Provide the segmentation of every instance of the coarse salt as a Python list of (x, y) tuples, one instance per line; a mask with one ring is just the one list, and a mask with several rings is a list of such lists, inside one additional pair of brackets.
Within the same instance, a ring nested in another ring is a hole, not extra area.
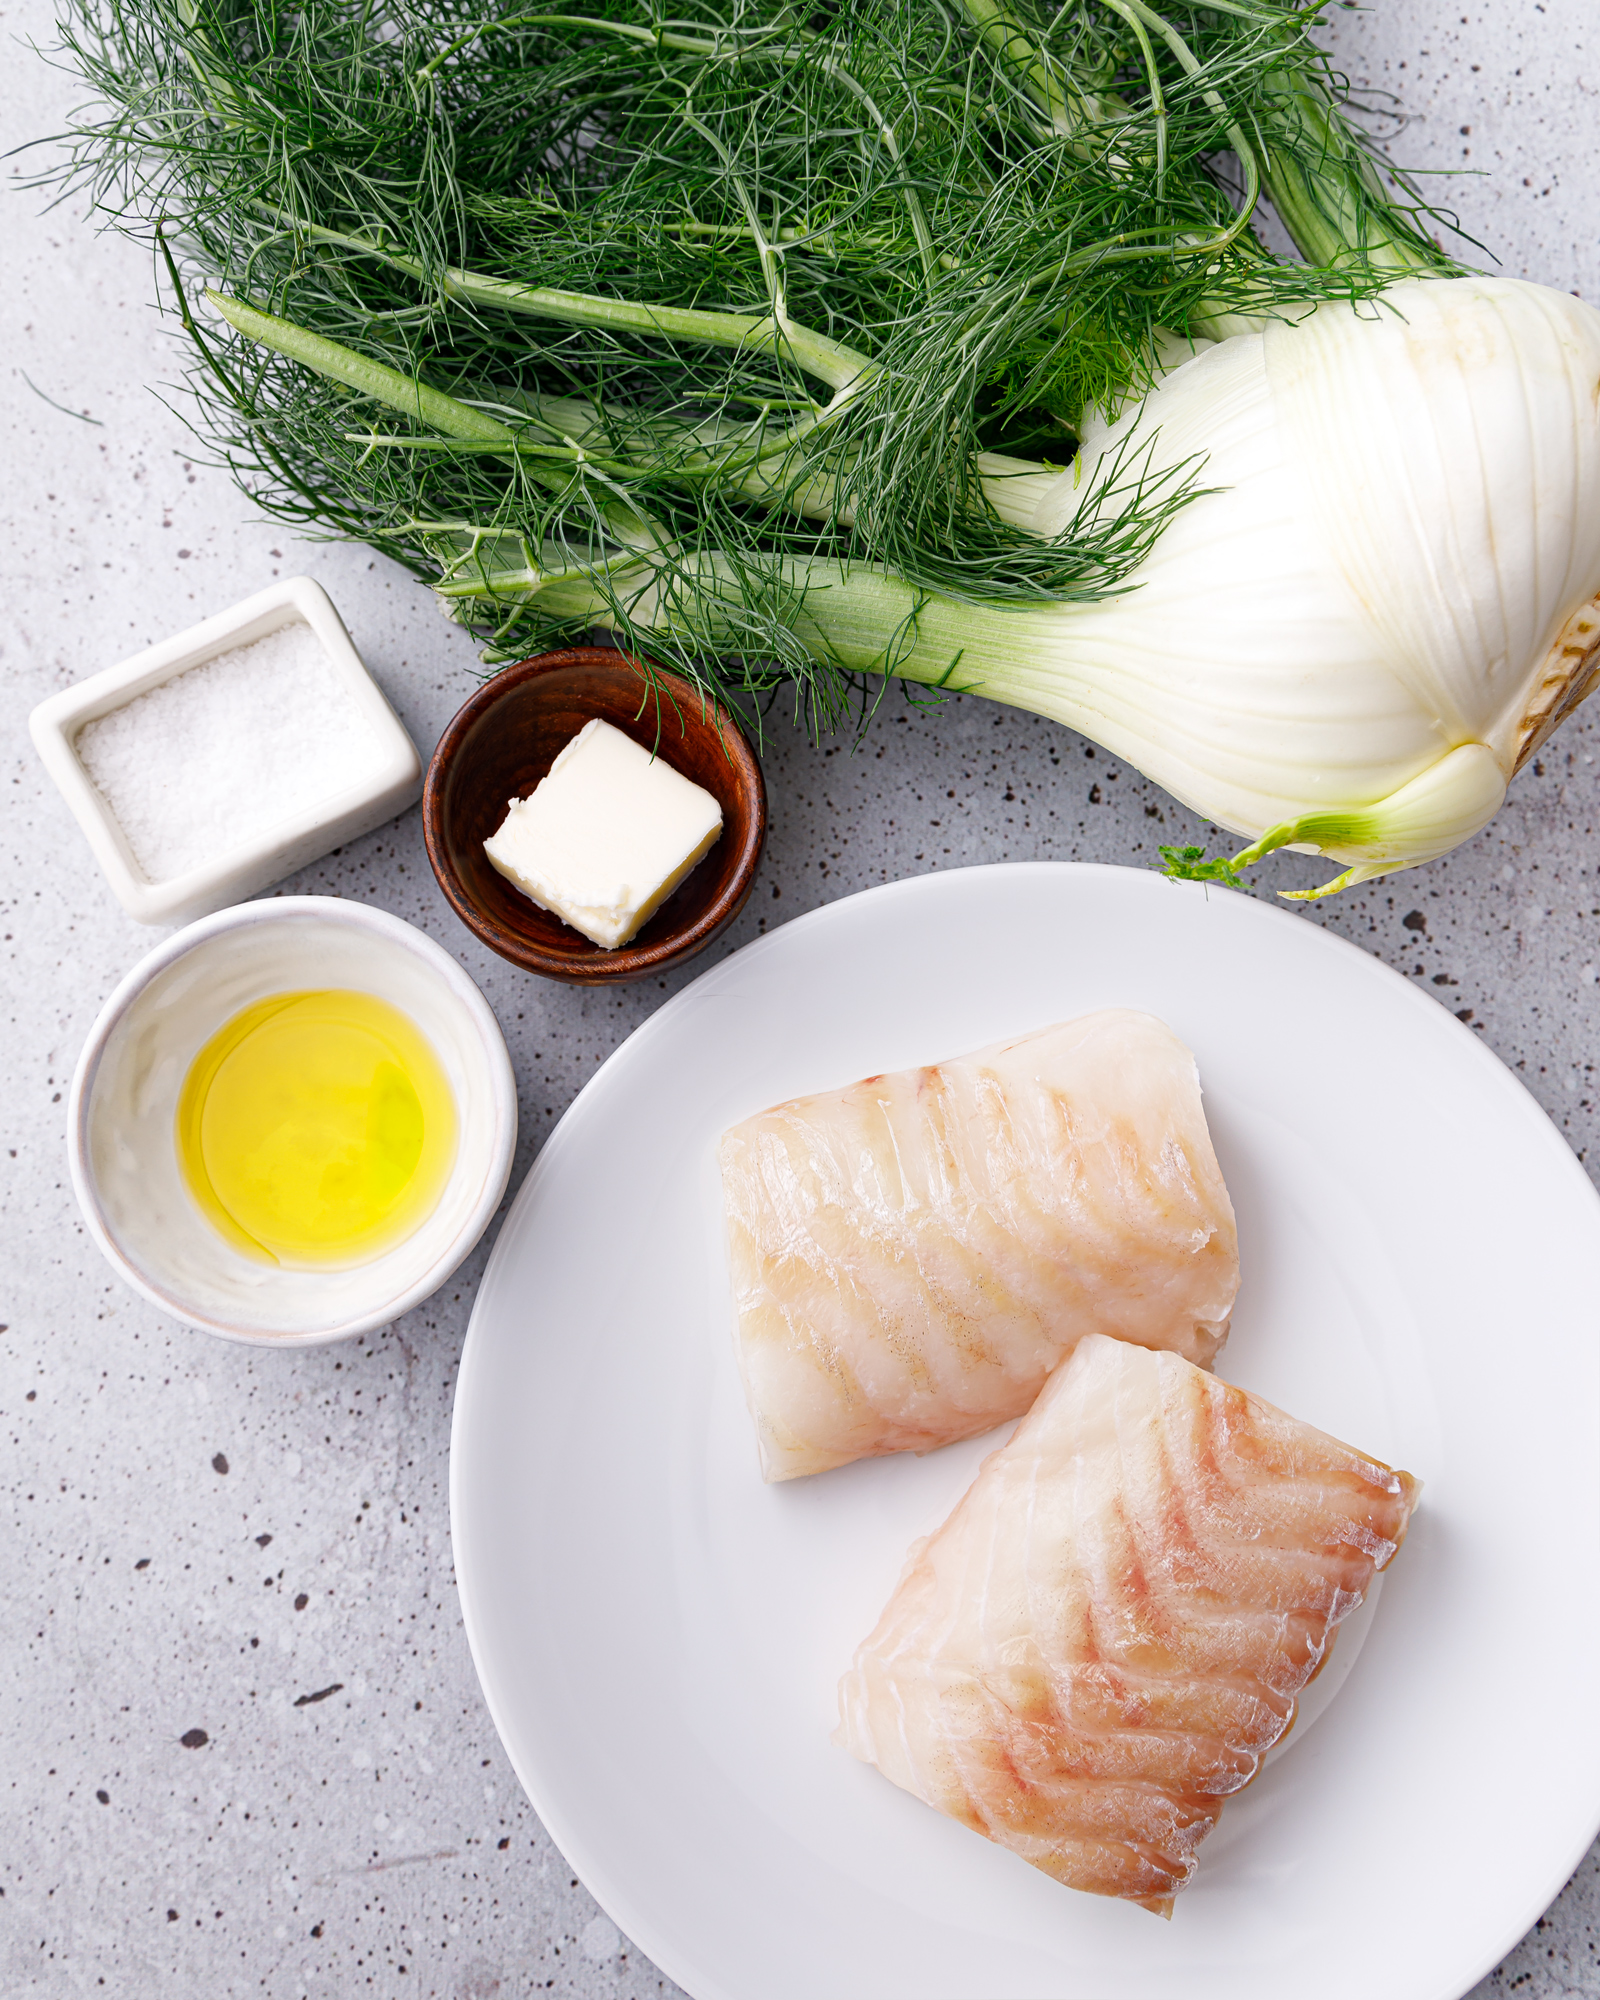
[(169, 880), (215, 859), (366, 780), (383, 760), (380, 742), (310, 626), (295, 620), (249, 644), (224, 652), (83, 726), (76, 738), (76, 754), (124, 832), (138, 865), (152, 882)]

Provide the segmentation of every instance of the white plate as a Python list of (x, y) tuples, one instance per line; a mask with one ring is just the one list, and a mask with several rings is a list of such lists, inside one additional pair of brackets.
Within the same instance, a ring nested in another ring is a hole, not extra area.
[[(1600, 1202), (1564, 1143), (1514, 1078), (1443, 1009), (1355, 947), (1243, 896), (1095, 866), (1011, 865), (919, 878), (832, 904), (734, 955), (664, 1007), (599, 1070), (548, 1141), (504, 1225), (473, 1311), (457, 1390), (452, 1459), (454, 1550), (468, 1634), (491, 1712), (528, 1795), (574, 1868), (629, 1936), (698, 2000), (1282, 2000), (1456, 2000), (1531, 1926), (1586, 1849), (1600, 1815)], [(727, 1124), (786, 1095), (969, 1050), (1009, 1033), (1112, 1004), (1154, 1011), (1196, 1050), (1212, 1131), (1239, 1217), (1243, 1291), (1219, 1372), (1425, 1480), (1422, 1506), (1354, 1667), (1312, 1731), (1228, 1808), (1172, 1921), (1066, 1889), (912, 1799), (829, 1743), (836, 1680), (895, 1583), (908, 1541), (942, 1521), (993, 1439), (764, 1487), (733, 1358), (713, 1146)]]

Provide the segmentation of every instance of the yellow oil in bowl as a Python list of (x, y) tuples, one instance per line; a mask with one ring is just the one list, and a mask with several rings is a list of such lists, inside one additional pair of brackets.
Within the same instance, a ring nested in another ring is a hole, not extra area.
[(281, 993), (256, 1002), (229, 1020), (195, 1056), (180, 1094), (176, 1117), (176, 1148), (187, 1185), (208, 1221), (237, 1248), (254, 1257), (289, 1267), (338, 1268), (368, 1262), (405, 1238), (426, 1218), (444, 1189), (456, 1153), (456, 1110), (442, 1067), (427, 1039), (404, 1013), (373, 995), (349, 989)]

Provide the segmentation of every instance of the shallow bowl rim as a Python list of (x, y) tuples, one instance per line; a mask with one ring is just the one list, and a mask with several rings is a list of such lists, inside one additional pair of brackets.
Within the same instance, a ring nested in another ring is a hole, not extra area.
[[(435, 940), (392, 913), (338, 896), (271, 897), (235, 905), (190, 923), (149, 951), (126, 973), (99, 1010), (77, 1060), (68, 1099), (68, 1162), (73, 1191), (93, 1242), (119, 1276), (147, 1301), (187, 1326), (241, 1344), (274, 1348), (323, 1346), (345, 1341), (388, 1324), (434, 1293), (478, 1243), (497, 1210), (509, 1180), (517, 1134), (517, 1097), (514, 1073), (499, 1023), (477, 985)], [(416, 1281), (378, 1306), (329, 1326), (281, 1333), (243, 1327), (195, 1311), (175, 1292), (162, 1288), (128, 1258), (106, 1224), (89, 1155), (89, 1116), (94, 1086), (110, 1039), (132, 1005), (159, 974), (220, 934), (254, 925), (311, 916), (379, 934), (413, 952), (435, 971), (477, 1030), (489, 1064), (494, 1101), (492, 1130), (485, 1150), (488, 1168), (482, 1190), (470, 1213)]]
[[(750, 894), (766, 837), (767, 803), (763, 772), (734, 711), (724, 700), (675, 672), (619, 648), (585, 644), (529, 656), (495, 671), (459, 708), (439, 738), (424, 777), (422, 799), (424, 841), (431, 868), (453, 912), (481, 944), (521, 970), (564, 983), (597, 986), (626, 983), (676, 968), (706, 948), (735, 918)], [(541, 676), (578, 664), (627, 669), (660, 683), (675, 699), (689, 726), (713, 731), (728, 748), (740, 788), (751, 808), (744, 841), (727, 888), (689, 927), (640, 947), (626, 945), (592, 956), (586, 940), (568, 953), (517, 939), (490, 921), (469, 895), (444, 849), (445, 787), (450, 764), (473, 730), (509, 691)]]

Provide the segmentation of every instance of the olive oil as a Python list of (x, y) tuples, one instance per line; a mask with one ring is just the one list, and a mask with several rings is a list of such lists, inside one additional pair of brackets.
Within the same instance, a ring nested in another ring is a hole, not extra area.
[(348, 990), (277, 993), (242, 1010), (208, 1041), (189, 1068), (176, 1110), (176, 1144), (185, 1181), (208, 1221), (240, 1251), (279, 1265), (307, 1268), (347, 1267), (369, 1261), (407, 1237), (430, 1212), (447, 1180), (456, 1149), (456, 1119), (450, 1087), (431, 1045), (407, 1015), (371, 994)]

